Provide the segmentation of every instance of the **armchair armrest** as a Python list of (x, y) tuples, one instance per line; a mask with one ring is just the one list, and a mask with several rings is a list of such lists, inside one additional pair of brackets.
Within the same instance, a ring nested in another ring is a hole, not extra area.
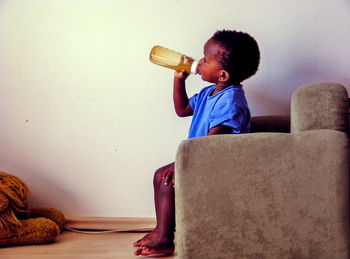
[(348, 140), (345, 133), (332, 130), (314, 130), (295, 134), (273, 133), (257, 133), (237, 135), (221, 135), (198, 138), (183, 141), (178, 149), (175, 165), (176, 238), (178, 255), (182, 258), (229, 258), (235, 257), (284, 258), (347, 258), (349, 234), (348, 215)]

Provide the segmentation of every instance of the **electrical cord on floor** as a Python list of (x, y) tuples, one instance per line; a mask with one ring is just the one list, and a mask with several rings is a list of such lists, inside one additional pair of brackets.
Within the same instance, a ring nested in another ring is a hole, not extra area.
[(138, 233), (149, 232), (153, 230), (152, 228), (147, 228), (133, 229), (123, 230), (119, 229), (105, 230), (83, 230), (75, 228), (65, 227), (64, 230), (66, 230), (83, 234), (95, 234), (114, 233)]

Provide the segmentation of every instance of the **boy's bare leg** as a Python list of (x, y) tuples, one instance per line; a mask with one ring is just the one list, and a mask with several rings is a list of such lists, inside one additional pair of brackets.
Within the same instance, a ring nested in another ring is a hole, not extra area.
[[(135, 255), (153, 255), (157, 254), (168, 255), (172, 254), (174, 251), (174, 241), (175, 219), (175, 199), (174, 188), (171, 183), (165, 185), (164, 178), (161, 182), (158, 192), (158, 204), (157, 227), (156, 226), (157, 233), (152, 241), (151, 240), (145, 244), (140, 246), (140, 247), (136, 252), (135, 250)], [(171, 164), (161, 169), (166, 169), (173, 164)]]
[(139, 247), (146, 244), (156, 238), (158, 233), (158, 228), (159, 208), (159, 195), (160, 187), (162, 183), (162, 175), (164, 171), (174, 164), (175, 163), (170, 164), (160, 168), (155, 172), (153, 181), (154, 191), (154, 198), (156, 215), (157, 221), (157, 225), (155, 229), (149, 233), (147, 234), (142, 238), (138, 240), (132, 244), (136, 247)]

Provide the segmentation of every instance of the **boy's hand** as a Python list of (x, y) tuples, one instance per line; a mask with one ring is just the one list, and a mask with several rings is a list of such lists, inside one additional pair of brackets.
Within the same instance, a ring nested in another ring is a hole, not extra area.
[(180, 71), (175, 71), (174, 75), (175, 79), (177, 79), (181, 81), (185, 81), (189, 75), (186, 71), (182, 70), (184, 71), (178, 72)]
[(175, 186), (174, 167), (174, 164), (172, 164), (169, 168), (164, 171), (162, 175), (162, 179), (165, 179), (164, 183), (166, 184), (164, 185), (169, 185), (170, 181), (173, 187)]

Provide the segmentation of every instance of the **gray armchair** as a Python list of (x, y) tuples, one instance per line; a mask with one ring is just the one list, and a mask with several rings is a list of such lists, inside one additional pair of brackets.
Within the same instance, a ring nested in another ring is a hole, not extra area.
[(179, 258), (334, 258), (349, 258), (349, 200), (348, 113), (348, 95), (345, 86), (331, 83), (317, 83), (303, 86), (295, 91), (292, 98), (290, 124), (289, 117), (273, 116), (252, 118), (252, 129), (255, 133), (236, 135), (220, 135), (184, 140), (179, 146), (175, 163), (176, 247)]

